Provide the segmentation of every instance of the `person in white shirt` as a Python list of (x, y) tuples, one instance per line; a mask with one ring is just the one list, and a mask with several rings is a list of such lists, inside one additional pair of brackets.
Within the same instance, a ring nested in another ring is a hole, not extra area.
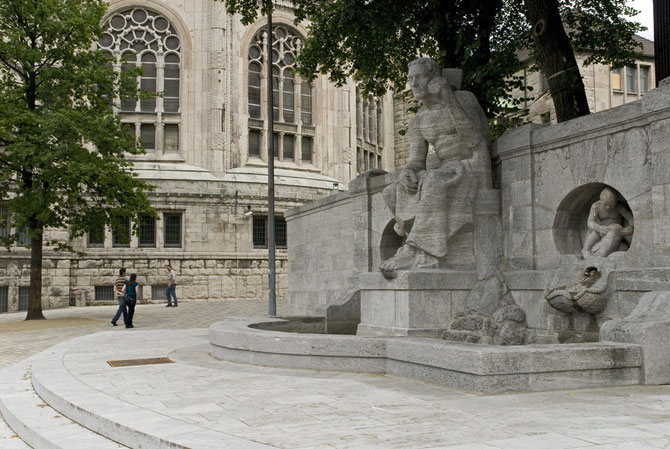
[[(166, 294), (168, 303), (165, 307), (178, 307), (178, 303), (176, 293), (176, 273), (171, 265), (167, 265), (168, 275), (168, 285), (166, 290)], [(174, 301), (174, 306), (172, 303), (172, 298)]]

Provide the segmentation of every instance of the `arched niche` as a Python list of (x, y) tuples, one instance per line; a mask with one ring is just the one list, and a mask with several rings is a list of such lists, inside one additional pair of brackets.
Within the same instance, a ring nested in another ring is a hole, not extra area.
[[(556, 246), (561, 254), (574, 254), (581, 255), (582, 250), (587, 231), (588, 216), (592, 205), (598, 200), (603, 189), (608, 188), (614, 192), (619, 203), (623, 204), (628, 210), (632, 212), (624, 196), (616, 189), (604, 183), (589, 183), (578, 187), (571, 191), (561, 202), (555, 216), (553, 226), (553, 235)], [(632, 237), (625, 237), (629, 247)]]

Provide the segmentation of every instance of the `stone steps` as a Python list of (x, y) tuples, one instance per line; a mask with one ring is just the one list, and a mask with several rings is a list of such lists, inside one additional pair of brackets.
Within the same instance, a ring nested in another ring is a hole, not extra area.
[(0, 412), (10, 427), (21, 438), (7, 441), (0, 441), (2, 447), (22, 448), (47, 449), (122, 449), (127, 447), (100, 435), (80, 425), (64, 416), (45, 403), (33, 388), (31, 381), (32, 359), (28, 359), (4, 369), (0, 373)]
[[(87, 346), (86, 340), (94, 336), (81, 337), (61, 343), (33, 357), (32, 366), (32, 383), (36, 393), (54, 409), (85, 427), (120, 442), (127, 446), (111, 446), (147, 449), (156, 448), (187, 449), (215, 449), (224, 448), (247, 449), (268, 449), (272, 447), (210, 429), (143, 408), (109, 395), (88, 385), (72, 375), (65, 365), (65, 359), (69, 350)], [(61, 447), (69, 449), (82, 448), (108, 448), (92, 444), (85, 444), (81, 446), (39, 446), (51, 448)]]

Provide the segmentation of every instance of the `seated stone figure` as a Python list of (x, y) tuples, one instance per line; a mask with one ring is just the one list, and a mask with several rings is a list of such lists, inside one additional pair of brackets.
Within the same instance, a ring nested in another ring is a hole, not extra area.
[(614, 252), (628, 250), (628, 243), (624, 238), (633, 234), (633, 217), (624, 205), (618, 202), (614, 193), (611, 189), (605, 188), (601, 192), (599, 201), (595, 202), (591, 207), (587, 223), (588, 229), (582, 253), (584, 258), (593, 257), (605, 257)]
[[(448, 252), (448, 240), (465, 225), (473, 224), (473, 209), (479, 188), (491, 188), (491, 169), (490, 164), (488, 122), (485, 115), (473, 94), (466, 91), (455, 91), (451, 83), (441, 75), (436, 62), (428, 58), (419, 58), (409, 64), (408, 82), (414, 97), (422, 102), (422, 106), (409, 124), (408, 137), (410, 147), (408, 164), (403, 168), (400, 180), (384, 189), (384, 200), (394, 214), (396, 234), (407, 238), (394, 256), (380, 264), (380, 270), (388, 278), (397, 270), (424, 267), (437, 267)], [(427, 167), (427, 160), (431, 147), (439, 160), (439, 167)], [(451, 73), (461, 74), (452, 68)]]

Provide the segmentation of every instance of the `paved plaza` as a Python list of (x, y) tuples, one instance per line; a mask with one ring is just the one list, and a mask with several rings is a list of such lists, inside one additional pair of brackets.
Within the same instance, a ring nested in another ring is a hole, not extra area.
[[(517, 394), (479, 395), (397, 377), (256, 367), (213, 360), (207, 355), (207, 326), (225, 316), (265, 315), (267, 310), (267, 301), (181, 303), (177, 310), (158, 305), (139, 305), (133, 330), (113, 326), (109, 323), (115, 307), (89, 307), (46, 311), (47, 322), (23, 323), (23, 314), (0, 315), (0, 369), (32, 356), (32, 368), (47, 388), (79, 406), (96, 408), (97, 404), (116, 404), (142, 414), (143, 419), (134, 421), (138, 431), (153, 432), (163, 440), (195, 448), (224, 447), (335, 448), (567, 449), (572, 448), (627, 449), (670, 448), (670, 387), (629, 387)], [(176, 363), (111, 368), (106, 361), (169, 356)], [(5, 424), (0, 424), (0, 449), (28, 448)], [(74, 394), (61, 379), (69, 379), (81, 386)], [(286, 303), (279, 302), (278, 313), (286, 310)], [(73, 443), (72, 448), (87, 448)]]

